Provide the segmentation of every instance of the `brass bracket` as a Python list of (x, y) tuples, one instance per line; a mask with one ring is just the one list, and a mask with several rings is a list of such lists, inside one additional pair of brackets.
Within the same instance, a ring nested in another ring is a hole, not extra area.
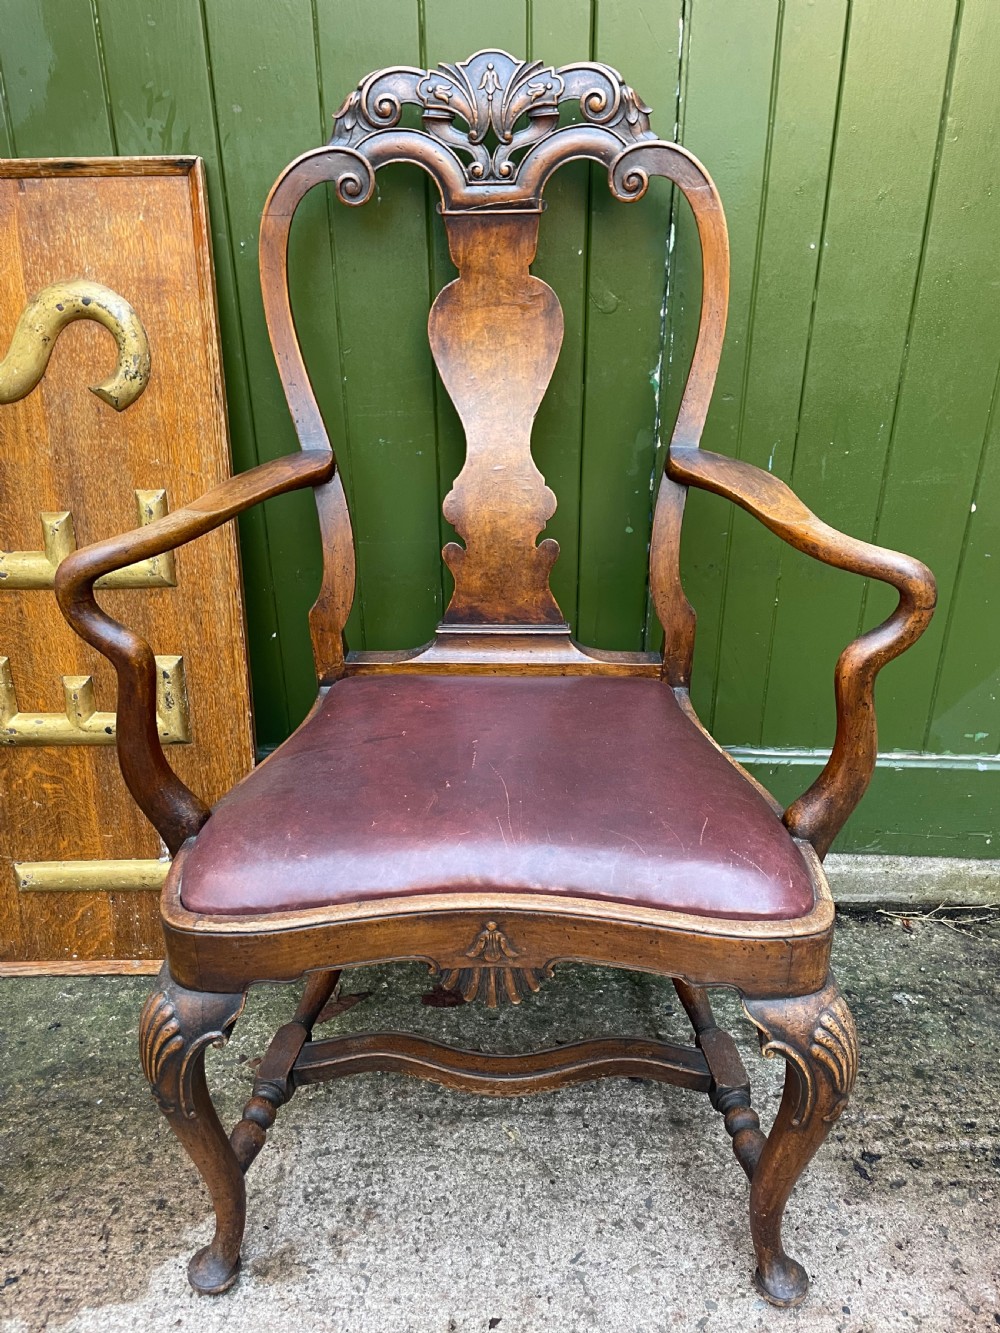
[[(43, 551), (0, 551), (0, 590), (51, 589), (54, 585), (54, 576), (61, 561), (78, 548), (72, 514), (67, 512), (41, 512)], [(151, 588), (176, 586), (174, 552), (169, 552), (130, 565), (101, 577), (96, 582), (96, 588)], [(168, 510), (166, 490), (135, 490), (139, 525), (143, 526), (166, 515)]]
[(20, 892), (48, 891), (71, 892), (84, 892), (159, 891), (170, 868), (170, 861), (159, 859), (98, 859), (77, 861), (22, 862), (13, 864), (16, 886)]
[[(114, 744), (116, 736), (116, 713), (96, 711), (92, 676), (62, 676), (65, 699), (65, 713), (25, 713), (19, 711), (9, 659), (0, 655), (0, 745), (21, 746)], [(189, 742), (191, 738), (188, 701), (183, 660), (181, 656), (157, 656), (157, 722), (160, 739), (164, 744)]]

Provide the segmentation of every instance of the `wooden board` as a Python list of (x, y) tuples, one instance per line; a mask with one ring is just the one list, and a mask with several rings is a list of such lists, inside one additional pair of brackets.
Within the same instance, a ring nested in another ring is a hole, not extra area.
[[(70, 512), (79, 545), (134, 527), (138, 521), (136, 491), (166, 491), (167, 506), (178, 508), (229, 474), (229, 450), (203, 175), (200, 160), (188, 157), (47, 162), (0, 161), (0, 348), (6, 349), (18, 317), (31, 297), (56, 280), (81, 277), (110, 287), (131, 303), (147, 332), (152, 357), (148, 386), (136, 402), (119, 414), (87, 390), (113, 368), (116, 352), (110, 335), (90, 320), (71, 324), (59, 335), (44, 378), (26, 398), (0, 406), (0, 549), (25, 553), (42, 549), (41, 513)], [(0, 959), (11, 962), (154, 958), (162, 954), (154, 889), (96, 889), (92, 884), (156, 882), (148, 864), (161, 856), (159, 839), (131, 801), (119, 773), (113, 744), (15, 745), (0, 746)], [(209, 801), (216, 800), (251, 767), (253, 751), (236, 535), (231, 526), (185, 549), (175, 557), (175, 585), (108, 590), (100, 595), (110, 612), (146, 635), (157, 654), (182, 657), (191, 741), (170, 744), (168, 754), (181, 776)], [(8, 658), (19, 713), (66, 714), (62, 676), (92, 676), (96, 709), (114, 712), (116, 682), (107, 661), (80, 641), (63, 621), (50, 590), (0, 585), (0, 655)], [(118, 862), (94, 876), (90, 861)]]

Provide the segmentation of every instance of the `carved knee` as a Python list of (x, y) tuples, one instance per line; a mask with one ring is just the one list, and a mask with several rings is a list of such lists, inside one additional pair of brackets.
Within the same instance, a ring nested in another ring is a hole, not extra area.
[(744, 1009), (759, 1031), (761, 1051), (768, 1058), (780, 1053), (796, 1072), (799, 1082), (798, 1097), (791, 1123), (798, 1128), (817, 1113), (829, 1124), (837, 1119), (847, 1102), (856, 1078), (858, 1065), (857, 1035), (853, 1017), (832, 975), (824, 989), (810, 996), (776, 1000), (744, 1000)]
[(245, 1216), (245, 1187), (241, 1168), (212, 1104), (205, 1079), (204, 1060), (209, 1044), (224, 1044), (244, 1007), (245, 995), (190, 992), (174, 983), (165, 966), (144, 1008), (140, 1023), (140, 1054), (145, 1075), (168, 1122), (202, 1176), (210, 1192), (216, 1216), (216, 1230), (212, 1241), (192, 1258), (187, 1272), (193, 1288), (203, 1293), (220, 1293), (236, 1280)]
[(146, 1001), (140, 1020), (140, 1056), (144, 1073), (158, 1103), (166, 1115), (180, 1114), (190, 1120), (197, 1114), (195, 1099), (195, 1074), (209, 1045), (224, 1045), (245, 1005), (245, 995), (193, 992), (176, 985), (165, 964), (157, 979), (157, 986)]
[(856, 1078), (858, 1063), (857, 1037), (853, 1017), (832, 975), (823, 990), (804, 997), (744, 1000), (744, 1008), (760, 1033), (761, 1049), (765, 1056), (783, 1055), (787, 1065), (782, 1103), (752, 1179), (750, 1209), (751, 1229), (758, 1260), (757, 1286), (771, 1302), (780, 1305), (795, 1305), (805, 1298), (809, 1283), (804, 1268), (785, 1253), (781, 1239), (781, 1225), (786, 1203), (797, 1180), (845, 1107)]

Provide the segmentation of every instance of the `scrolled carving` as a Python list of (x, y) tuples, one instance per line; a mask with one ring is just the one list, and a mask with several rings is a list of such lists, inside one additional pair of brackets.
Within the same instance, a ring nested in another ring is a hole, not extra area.
[(829, 1078), (840, 1094), (835, 1105), (823, 1118), (830, 1122), (838, 1118), (855, 1083), (858, 1067), (858, 1051), (856, 1030), (852, 1014), (842, 997), (838, 997), (821, 1015), (814, 1030), (810, 1050), (812, 1058), (826, 1069)]
[[(535, 146), (574, 127), (559, 127), (560, 104), (576, 100), (584, 123), (603, 133), (599, 146), (604, 160), (610, 161), (624, 146), (654, 137), (649, 124), (650, 109), (612, 67), (595, 63), (579, 63), (557, 69), (538, 60), (522, 61), (501, 50), (484, 50), (456, 63), (441, 63), (435, 69), (391, 68), (372, 73), (349, 95), (335, 116), (331, 146), (360, 151), (378, 165), (395, 155), (395, 148), (375, 143), (382, 135), (395, 146), (407, 141), (413, 148), (432, 139), (445, 148), (468, 186), (512, 187), (523, 174), (523, 189), (503, 192), (503, 202), (534, 199), (543, 180), (528, 167)], [(449, 203), (456, 190), (439, 154), (426, 151), (413, 156), (437, 177)], [(422, 132), (399, 128), (405, 104), (421, 110)]]
[(617, 129), (623, 139), (639, 139), (652, 136), (648, 117), (652, 110), (612, 67), (594, 62), (581, 62), (560, 68), (564, 86), (564, 98), (578, 97), (581, 111), (585, 119), (594, 123)]
[(149, 997), (143, 1010), (140, 1021), (140, 1057), (144, 1073), (160, 1105), (165, 1109), (176, 1110), (176, 1104), (165, 1099), (159, 1094), (159, 1084), (165, 1069), (170, 1061), (180, 1056), (184, 1046), (179, 1019), (170, 996), (164, 991), (158, 991)]
[(371, 165), (360, 153), (344, 152), (344, 164), (334, 181), (336, 193), (341, 202), (350, 206), (361, 206), (370, 199), (374, 191), (375, 178)]
[(831, 982), (815, 996), (779, 1001), (744, 1001), (744, 1008), (759, 1030), (761, 1051), (767, 1059), (779, 1055), (795, 1067), (799, 1077), (799, 1099), (791, 1121), (794, 1127), (802, 1126), (818, 1108), (824, 1122), (831, 1123), (838, 1118), (847, 1102), (857, 1076), (858, 1064), (857, 1033), (853, 1017), (835, 982)]
[(649, 177), (647, 170), (635, 160), (635, 156), (626, 152), (616, 159), (609, 168), (609, 186), (614, 197), (623, 202), (633, 202), (643, 197), (648, 189)]
[(179, 1113), (187, 1120), (196, 1116), (192, 1081), (197, 1058), (209, 1045), (224, 1046), (244, 1006), (246, 996), (226, 994), (198, 994), (182, 991), (171, 982), (169, 975), (161, 972), (160, 979), (164, 984), (150, 995), (142, 1011), (139, 1034), (140, 1056), (143, 1070), (159, 1106), (167, 1114)]

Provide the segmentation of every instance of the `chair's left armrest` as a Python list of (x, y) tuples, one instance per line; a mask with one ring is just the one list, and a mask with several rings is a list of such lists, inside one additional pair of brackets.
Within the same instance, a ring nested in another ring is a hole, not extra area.
[(332, 476), (335, 465), (332, 453), (316, 449), (271, 461), (222, 482), (198, 499), (138, 529), (81, 548), (62, 561), (55, 576), (55, 595), (65, 618), (78, 634), (113, 663), (118, 677), (117, 748), (122, 775), (134, 799), (159, 832), (171, 853), (202, 826), (209, 813), (208, 807), (176, 776), (165, 758), (158, 733), (156, 717), (156, 665), (151, 647), (138, 634), (113, 619), (98, 604), (94, 595), (95, 581), (107, 573), (178, 547), (214, 529), (263, 500), (309, 485), (320, 485)]
[(884, 582), (897, 589), (900, 599), (893, 614), (881, 624), (857, 638), (840, 654), (835, 670), (836, 736), (830, 759), (810, 788), (789, 806), (783, 822), (795, 836), (808, 840), (822, 857), (866, 790), (877, 762), (877, 732), (873, 694), (875, 678), (881, 667), (914, 644), (929, 623), (936, 601), (936, 585), (932, 572), (917, 559), (843, 534), (818, 519), (783, 481), (745, 462), (693, 447), (673, 448), (668, 455), (667, 472), (673, 481), (717, 493), (742, 507), (788, 544), (824, 563)]

